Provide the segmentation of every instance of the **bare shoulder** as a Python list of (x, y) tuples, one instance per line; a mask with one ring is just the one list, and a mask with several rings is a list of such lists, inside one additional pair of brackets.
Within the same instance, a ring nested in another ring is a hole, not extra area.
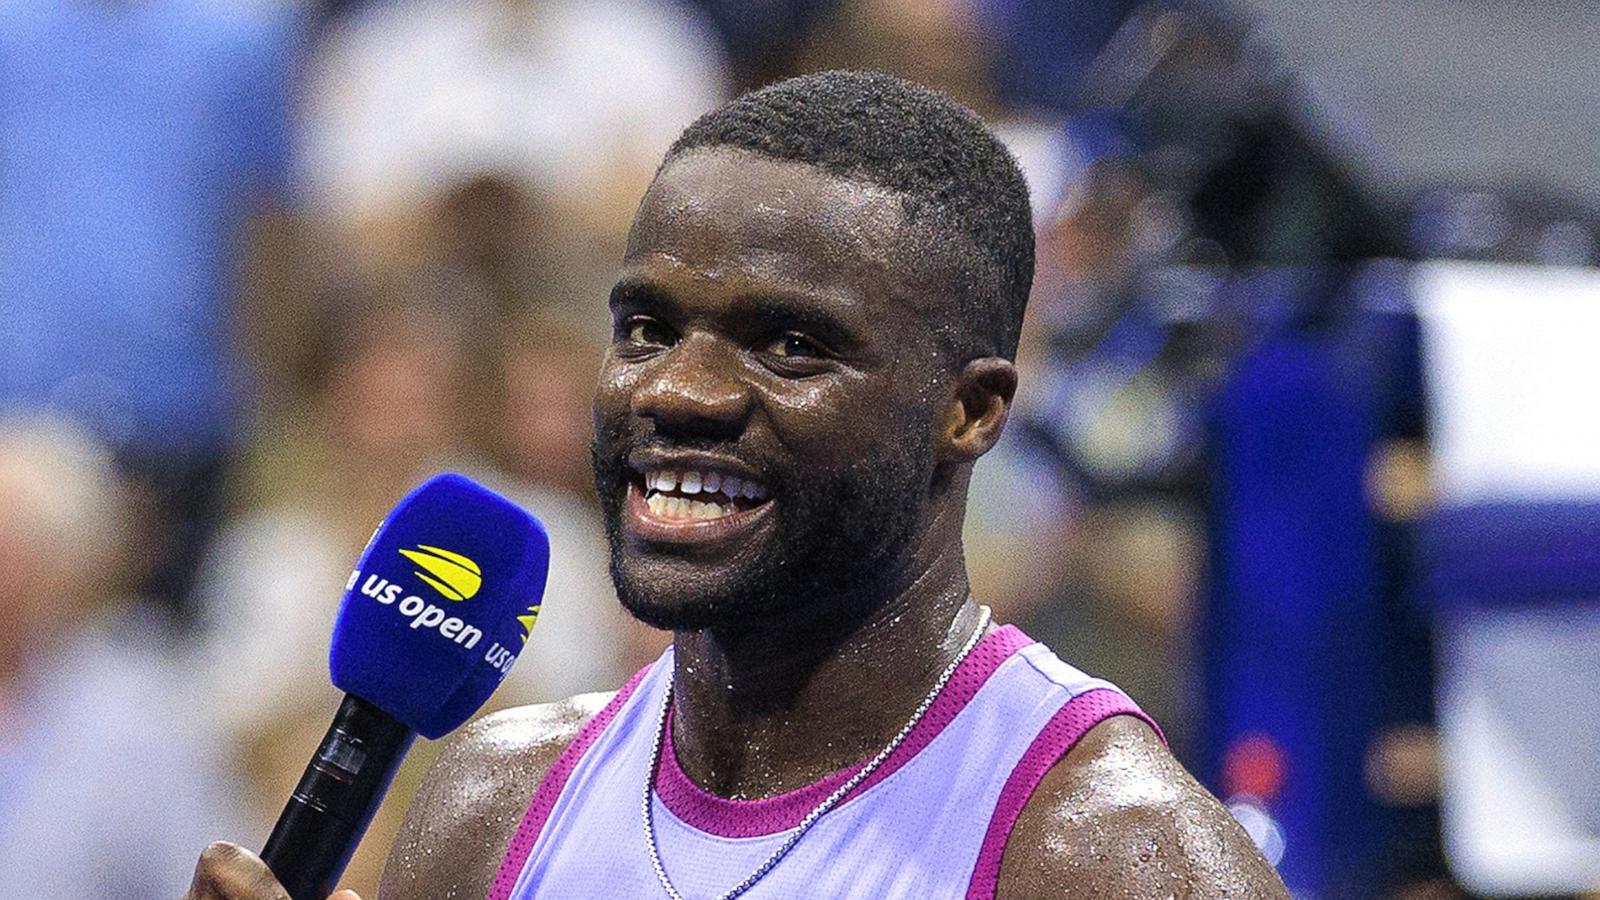
[(1046, 776), (1024, 808), (1012, 832), (1002, 861), (999, 895), (1004, 898), (1104, 898), (1133, 896), (1187, 898), (1288, 898), (1282, 882), (1227, 810), (1178, 763), (1147, 725), (1129, 716), (1116, 716), (1093, 728)]
[(431, 767), (411, 805), (385, 865), (379, 892), (381, 900), (486, 895), (503, 855), (539, 782), (589, 719), (603, 707), (613, 694), (597, 692), (554, 703), (520, 707), (498, 712), (471, 723), (452, 738)]

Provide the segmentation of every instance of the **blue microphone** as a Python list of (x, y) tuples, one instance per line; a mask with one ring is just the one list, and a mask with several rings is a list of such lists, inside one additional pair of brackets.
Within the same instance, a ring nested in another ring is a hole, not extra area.
[(260, 854), (294, 900), (323, 900), (332, 892), (416, 733), (435, 740), (461, 725), (483, 705), (511, 668), (537, 619), (549, 564), (549, 541), (541, 522), (512, 502), (458, 474), (439, 474), (404, 497), (377, 528), (349, 578), (334, 628), (330, 657), (331, 681), (347, 695)]

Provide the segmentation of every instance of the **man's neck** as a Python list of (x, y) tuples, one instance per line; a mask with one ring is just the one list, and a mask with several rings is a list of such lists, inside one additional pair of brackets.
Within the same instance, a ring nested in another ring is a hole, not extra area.
[(773, 629), (712, 630), (677, 633), (675, 643), (673, 745), (680, 764), (692, 780), (718, 795), (736, 798), (765, 797), (795, 789), (876, 754), (900, 730), (975, 629), (981, 614), (971, 597), (960, 552), (929, 567), (866, 617), (835, 632)]

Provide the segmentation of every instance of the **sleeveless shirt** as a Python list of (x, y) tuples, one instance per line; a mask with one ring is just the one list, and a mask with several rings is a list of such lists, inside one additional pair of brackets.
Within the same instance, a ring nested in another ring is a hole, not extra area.
[[(1011, 625), (988, 633), (961, 664), (908, 737), (883, 764), (819, 820), (778, 864), (742, 896), (757, 900), (784, 898), (993, 898), (1007, 839), (1025, 803), (1049, 769), (1089, 730), (1112, 715), (1132, 715), (1156, 725), (1116, 686), (1080, 672)], [(665, 897), (651, 866), (641, 822), (642, 799), (663, 696), (674, 670), (671, 649), (639, 673), (586, 724), (539, 785), (492, 884), (489, 899)], [(661, 860), (674, 885), (686, 899), (716, 898), (755, 871), (811, 810), (859, 770), (863, 762), (786, 794), (754, 800), (730, 800), (706, 792), (685, 775), (673, 751), (669, 722), (651, 800)]]

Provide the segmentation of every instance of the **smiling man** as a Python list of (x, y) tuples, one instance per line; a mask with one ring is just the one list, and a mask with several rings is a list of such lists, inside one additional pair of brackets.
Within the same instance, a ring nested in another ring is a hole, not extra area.
[[(674, 632), (674, 647), (615, 694), (496, 714), (469, 727), (438, 762), (414, 803), (383, 880), (383, 900), (447, 897), (941, 898), (954, 897), (1286, 897), (1282, 884), (1227, 812), (1177, 764), (1142, 711), (1113, 686), (1075, 670), (1010, 626), (998, 626), (969, 591), (960, 536), (971, 466), (1000, 436), (1018, 379), (1012, 361), (1033, 273), (1033, 241), (1026, 187), (1012, 157), (973, 114), (943, 96), (883, 75), (833, 72), (793, 79), (744, 96), (693, 124), (675, 144), (640, 206), (610, 305), (615, 329), (596, 397), (595, 477), (612, 544), (612, 575), (625, 606), (643, 621)], [(203, 857), (191, 897), (274, 897), (270, 876), (247, 851), (216, 844)]]

